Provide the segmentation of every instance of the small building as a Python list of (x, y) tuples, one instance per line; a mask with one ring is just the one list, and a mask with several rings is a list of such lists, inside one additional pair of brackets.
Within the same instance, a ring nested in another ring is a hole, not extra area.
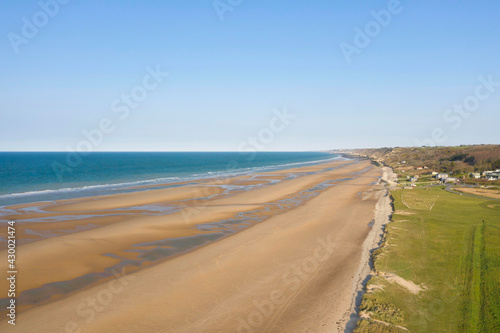
[(497, 169), (496, 171), (485, 171), (484, 173), (484, 177), (488, 180), (499, 180), (500, 178), (500, 170)]
[(444, 178), (441, 180), (445, 183), (454, 183), (458, 181), (460, 181), (456, 178), (452, 177), (447, 177), (445, 178)]
[(437, 179), (444, 179), (449, 177), (449, 174), (445, 173), (438, 173), (436, 176)]
[(432, 174), (432, 176), (436, 176), (438, 173), (434, 171), (430, 174)]
[(470, 177), (472, 178), (479, 179), (481, 178), (481, 173), (470, 173)]
[(418, 177), (412, 177), (411, 179), (410, 177), (410, 182), (414, 183), (415, 182), (418, 180)]

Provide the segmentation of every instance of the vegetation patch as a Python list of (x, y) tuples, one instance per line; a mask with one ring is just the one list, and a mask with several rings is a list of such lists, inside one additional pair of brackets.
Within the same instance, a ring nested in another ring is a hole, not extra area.
[[(373, 276), (368, 283), (367, 292), (363, 298), (361, 309), (369, 315), (359, 322), (356, 332), (403, 332), (405, 327), (410, 332), (473, 332), (500, 332), (500, 204), (496, 201), (459, 195), (447, 192), (441, 187), (417, 188), (411, 191), (400, 189), (392, 190), (393, 204), (397, 213), (392, 215), (392, 222), (385, 227), (384, 240), (380, 248), (372, 252), (374, 271), (394, 274), (425, 288), (416, 295), (396, 283), (389, 283), (381, 276)], [(435, 202), (432, 210), (425, 209), (426, 205)], [(371, 284), (382, 288), (370, 288)], [(383, 322), (391, 324), (387, 326)]]
[(365, 300), (360, 308), (360, 310), (369, 314), (370, 318), (376, 319), (391, 324), (398, 325), (404, 322), (404, 319), (401, 310), (391, 304), (383, 303), (375, 297), (370, 297), (365, 299)]
[[(399, 174), (404, 175), (422, 174), (428, 171), (444, 172), (456, 175), (491, 170), (500, 169), (500, 145), (465, 145), (454, 147), (405, 147), (370, 149), (361, 149), (351, 150), (354, 154), (367, 157), (391, 167)], [(500, 181), (490, 181), (473, 179), (472, 181), (487, 184), (498, 184)]]
[(405, 333), (409, 331), (397, 327), (388, 325), (381, 323), (368, 319), (362, 319), (354, 331), (354, 333)]
[(500, 191), (496, 188), (488, 189), (482, 188), (478, 188), (458, 187), (453, 187), (454, 190), (468, 194), (480, 196), (489, 197), (497, 199), (500, 199)]

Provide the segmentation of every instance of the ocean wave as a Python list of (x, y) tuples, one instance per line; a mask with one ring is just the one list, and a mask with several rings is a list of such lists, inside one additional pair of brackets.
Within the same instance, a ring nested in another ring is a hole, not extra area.
[(147, 180), (143, 180), (131, 182), (118, 183), (104, 184), (90, 185), (71, 187), (67, 188), (53, 189), (48, 189), (15, 193), (10, 194), (6, 194), (0, 195), (0, 199), (5, 198), (9, 198), (15, 196), (28, 196), (40, 194), (60, 193), (67, 192), (83, 191), (101, 189), (125, 188), (130, 187), (144, 185), (151, 183), (163, 182), (168, 183), (167, 181), (172, 181), (183, 180), (179, 177), (164, 177), (162, 178), (158, 178)]
[(343, 157), (337, 155), (335, 157), (310, 161), (287, 163), (283, 164), (259, 166), (228, 170), (210, 171), (183, 176), (178, 176), (164, 177), (126, 182), (120, 183), (102, 184), (79, 186), (54, 189), (46, 189), (0, 195), (0, 202), (4, 199), (39, 197), (50, 197), (51, 195), (76, 193), (80, 194), (99, 195), (110, 194), (117, 191), (129, 192), (131, 188), (139, 186), (161, 184), (168, 186), (169, 183), (184, 181), (196, 181), (202, 179), (211, 179), (221, 177), (226, 177), (238, 175), (243, 175), (285, 169), (293, 167), (303, 166), (343, 159)]

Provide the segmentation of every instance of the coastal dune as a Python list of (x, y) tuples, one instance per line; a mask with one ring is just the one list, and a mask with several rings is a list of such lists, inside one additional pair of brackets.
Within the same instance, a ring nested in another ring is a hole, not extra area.
[[(113, 277), (73, 293), (61, 299), (28, 309), (20, 314), (16, 328), (0, 321), (1, 332), (112, 332), (342, 332), (349, 318), (352, 300), (352, 286), (361, 258), (363, 242), (370, 231), (369, 222), (374, 218), (374, 209), (382, 191), (377, 183), (382, 172), (365, 161), (355, 163), (337, 162), (295, 169), (301, 176), (261, 188), (219, 196), (222, 192), (216, 185), (210, 190), (215, 197), (199, 201), (196, 189), (193, 202), (184, 202), (182, 210), (163, 216), (148, 216), (127, 218), (95, 229), (33, 242), (19, 248), (19, 266), (23, 268), (24, 276), (20, 274), (20, 289), (29, 290), (54, 282), (69, 280), (93, 272), (99, 272), (117, 264), (118, 258), (102, 255), (108, 253), (125, 255), (127, 249), (140, 242), (182, 237), (204, 232), (194, 226), (233, 217), (239, 213), (258, 210), (273, 202), (296, 196), (331, 181), (299, 205), (286, 209), (268, 209), (263, 221), (225, 238), (129, 274), (128, 266), (115, 273)], [(50, 212), (92, 210), (127, 207), (135, 200), (150, 203), (165, 199), (155, 194), (139, 200), (137, 193), (128, 195), (59, 204), (51, 207)], [(178, 192), (183, 201), (189, 189)], [(285, 169), (281, 174), (291, 173)]]

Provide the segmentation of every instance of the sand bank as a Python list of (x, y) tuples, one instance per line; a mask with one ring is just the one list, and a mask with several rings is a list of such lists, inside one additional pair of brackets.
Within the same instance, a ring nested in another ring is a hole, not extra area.
[[(368, 234), (380, 192), (375, 184), (381, 172), (364, 161), (355, 164), (339, 162), (301, 168), (302, 177), (285, 179), (278, 183), (220, 197), (199, 199), (205, 188), (189, 191), (178, 191), (176, 196), (170, 191), (159, 190), (145, 199), (136, 193), (112, 197), (86, 199), (51, 207), (52, 212), (63, 211), (102, 210), (135, 206), (139, 203), (158, 203), (166, 200), (183, 201), (181, 210), (169, 215), (130, 217), (91, 230), (40, 240), (20, 247), (18, 266), (23, 268), (19, 278), (19, 289), (28, 290), (59, 281), (65, 281), (115, 266), (120, 261), (116, 257), (102, 255), (112, 253), (127, 257), (127, 250), (135, 244), (187, 236), (205, 231), (194, 227), (215, 221), (234, 218), (240, 213), (272, 207), (260, 213), (267, 216), (263, 222), (190, 252), (137, 271), (122, 278), (95, 285), (53, 302), (32, 308), (22, 313), (15, 328), (0, 321), (0, 331), (33, 332), (63, 332), (67, 331), (96, 332), (122, 331), (127, 332), (306, 332), (329, 332), (342, 331), (342, 321), (351, 306), (353, 283), (363, 251), (362, 245)], [(301, 196), (307, 198), (299, 205), (282, 206), (270, 205)], [(307, 193), (321, 185), (315, 195), (308, 197)], [(193, 197), (185, 199), (188, 192)]]

